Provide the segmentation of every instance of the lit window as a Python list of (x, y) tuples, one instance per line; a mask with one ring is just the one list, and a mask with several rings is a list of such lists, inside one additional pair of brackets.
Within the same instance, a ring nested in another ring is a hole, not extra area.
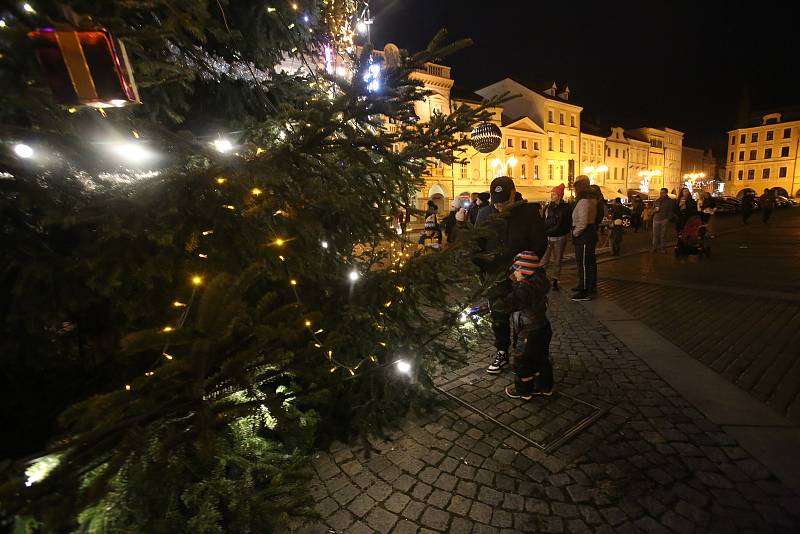
[(549, 151), (553, 151), (553, 139), (552, 137), (548, 137), (548, 149)]
[(744, 159), (744, 151), (740, 151), (739, 154), (738, 160), (741, 161), (745, 160)]
[(570, 118), (570, 126), (574, 128), (575, 126), (575, 115), (571, 115)]
[(570, 140), (570, 152), (574, 154), (575, 152), (575, 142), (574, 140)]
[(539, 149), (539, 145), (538, 141), (535, 141), (534, 144), (534, 150), (538, 151)]
[(740, 139), (740, 144), (744, 144), (746, 140), (746, 136), (745, 134), (741, 134)]
[(559, 150), (560, 152), (564, 152), (564, 141), (563, 139), (559, 139)]
[(521, 178), (524, 179), (526, 178), (526, 164), (522, 163), (520, 169), (521, 167)]
[(554, 176), (554, 171), (553, 164), (549, 164), (548, 167), (548, 178), (551, 180), (553, 180)]
[(540, 165), (536, 164), (534, 166), (534, 174), (533, 179), (538, 180), (539, 178), (539, 166)]

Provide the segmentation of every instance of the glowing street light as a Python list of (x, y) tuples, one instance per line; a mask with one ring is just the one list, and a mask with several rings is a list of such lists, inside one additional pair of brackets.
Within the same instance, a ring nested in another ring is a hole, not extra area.
[(407, 362), (404, 360), (398, 360), (397, 359), (396, 364), (398, 371), (404, 374), (409, 374), (411, 370), (411, 364)]
[(17, 143), (19, 144), (14, 145), (13, 149), (16, 155), (21, 158), (25, 159), (29, 159), (34, 155), (34, 151), (31, 147), (27, 145), (22, 143)]
[(223, 138), (219, 138), (212, 142), (214, 147), (217, 151), (221, 153), (225, 153), (230, 152), (233, 148), (233, 144), (227, 139)]
[(354, 283), (355, 282), (360, 278), (360, 275), (357, 270), (356, 271), (355, 269), (350, 272), (348, 276), (350, 281)]

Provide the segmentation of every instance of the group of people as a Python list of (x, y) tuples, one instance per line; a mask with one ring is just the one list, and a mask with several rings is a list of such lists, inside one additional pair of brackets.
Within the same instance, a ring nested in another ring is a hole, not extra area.
[[(775, 208), (777, 203), (774, 191), (766, 187), (763, 194), (758, 199), (758, 206), (762, 211), (762, 220), (764, 224), (768, 223)], [(749, 190), (742, 196), (741, 207), (742, 219), (744, 224), (747, 224), (749, 219), (753, 212), (756, 206), (756, 201), (755, 192)]]

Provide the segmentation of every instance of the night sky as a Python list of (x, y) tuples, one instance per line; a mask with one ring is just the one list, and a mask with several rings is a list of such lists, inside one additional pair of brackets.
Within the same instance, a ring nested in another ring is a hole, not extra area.
[(452, 75), (457, 84), (472, 90), (507, 76), (533, 81), (566, 80), (572, 92), (571, 99), (584, 107), (584, 116), (601, 125), (617, 124), (629, 128), (641, 126), (669, 126), (685, 132), (685, 145), (715, 148), (716, 157), (724, 156), (725, 131), (733, 127), (745, 95), (752, 111), (800, 103), (800, 92), (793, 78), (800, 55), (800, 39), (793, 28), (798, 22), (788, 5), (768, 2), (743, 4), (699, 1), (695, 3), (658, 1), (610, 2), (431, 0), (372, 0), (372, 42), (380, 48), (389, 41), (412, 52), (424, 48), (439, 29), (447, 28), (450, 39), (472, 38), (475, 44), (442, 62), (453, 66)]

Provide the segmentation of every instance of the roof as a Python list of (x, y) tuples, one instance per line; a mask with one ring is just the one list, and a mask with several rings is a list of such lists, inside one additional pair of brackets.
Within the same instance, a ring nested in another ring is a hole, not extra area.
[(450, 91), (450, 95), (451, 99), (467, 101), (476, 103), (480, 103), (484, 101), (484, 98), (476, 93), (462, 86), (453, 86)]
[[(545, 91), (551, 88), (554, 83), (553, 81), (543, 82), (534, 82), (508, 77), (513, 81), (542, 96), (548, 99), (577, 106), (574, 102), (558, 97), (558, 91), (555, 97), (545, 92)], [(559, 92), (562, 87), (569, 87), (564, 82), (563, 86), (559, 86)]]
[(641, 133), (629, 130), (624, 130), (624, 133), (626, 137), (632, 139), (644, 142), (649, 143), (649, 141), (646, 136), (642, 135)]
[(589, 135), (593, 135), (599, 137), (608, 137), (609, 134), (607, 130), (602, 128), (595, 124), (585, 120), (581, 120), (581, 132)]

